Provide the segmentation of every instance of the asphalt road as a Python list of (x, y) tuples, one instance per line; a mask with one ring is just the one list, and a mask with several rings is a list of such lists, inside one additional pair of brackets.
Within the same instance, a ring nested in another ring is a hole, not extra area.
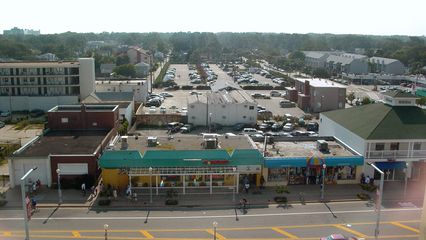
[[(367, 206), (361, 202), (350, 202), (348, 203), (311, 204), (305, 205), (293, 205), (286, 208), (274, 205), (267, 209), (248, 209), (245, 215), (239, 210), (185, 211), (116, 211), (96, 212), (85, 209), (42, 209), (34, 215), (30, 223), (30, 229), (31, 239), (104, 239), (104, 224), (108, 224), (108, 239), (213, 239), (214, 230), (212, 225), (214, 221), (218, 222), (216, 239), (316, 239), (334, 233), (340, 233), (350, 236), (357, 236), (366, 239), (374, 239), (374, 233), (376, 214), (373, 208)], [(383, 209), (382, 216), (380, 239), (418, 239), (418, 231), (421, 209), (417, 208), (402, 208), (398, 209)], [(0, 239), (23, 239), (23, 224), (20, 211), (12, 210), (1, 210), (0, 215)]]

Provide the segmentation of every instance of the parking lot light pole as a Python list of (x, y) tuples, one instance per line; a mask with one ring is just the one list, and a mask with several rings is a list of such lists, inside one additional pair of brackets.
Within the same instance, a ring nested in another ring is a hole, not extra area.
[(321, 201), (324, 201), (324, 197), (325, 185), (325, 179), (326, 175), (325, 177), (326, 164), (323, 164), (322, 167), (322, 179), (321, 194)]
[(371, 166), (377, 171), (381, 174), (379, 194), (377, 197), (379, 198), (379, 201), (376, 202), (377, 214), (376, 226), (375, 231), (375, 239), (377, 240), (379, 237), (380, 217), (381, 213), (381, 208), (383, 196), (383, 192), (384, 176), (384, 172), (377, 167), (377, 166), (372, 163), (366, 163)]
[(35, 167), (31, 169), (20, 179), (21, 181), (21, 193), (23, 209), (24, 218), (25, 236), (25, 240), (29, 240), (30, 239), (29, 236), (28, 217), (28, 211), (26, 203), (25, 188), (25, 180), (31, 173), (37, 169), (37, 167)]
[(56, 171), (58, 179), (58, 190), (59, 204), (62, 204), (62, 193), (61, 189), (60, 178), (61, 171), (58, 167), (58, 169), (56, 169)]
[(212, 113), (209, 113), (209, 124), (208, 129), (209, 127), (209, 133), (211, 133), (211, 125), (212, 117)]
[(213, 224), (213, 228), (214, 232), (213, 230), (214, 236), (214, 240), (216, 240), (216, 231), (218, 224), (218, 222), (214, 221)]
[(108, 231), (109, 225), (108, 224), (104, 224), (104, 231), (105, 231), (104, 235), (104, 239), (107, 240), (108, 238)]

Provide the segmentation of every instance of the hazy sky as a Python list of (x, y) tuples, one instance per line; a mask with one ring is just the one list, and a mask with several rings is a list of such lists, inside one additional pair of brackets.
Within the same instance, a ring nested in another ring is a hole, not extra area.
[(99, 0), (74, 0), (70, 1), (56, 0), (6, 0), (1, 3), (0, 26), (0, 31), (14, 27), (34, 29), (39, 29), (43, 33), (59, 33), (68, 31), (79, 32), (167, 32), (190, 31), (223, 32), (263, 32), (361, 34), (388, 35), (426, 35), (426, 0), (273, 0), (121, 0), (117, 1)]

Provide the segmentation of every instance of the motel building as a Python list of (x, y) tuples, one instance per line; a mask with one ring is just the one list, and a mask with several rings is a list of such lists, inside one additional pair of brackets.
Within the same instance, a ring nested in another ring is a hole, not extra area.
[(103, 154), (99, 161), (104, 185), (110, 185), (116, 188), (125, 189), (130, 187), (132, 191), (145, 194), (149, 191), (154, 191), (157, 195), (163, 193), (168, 189), (173, 188), (181, 194), (202, 193), (208, 194), (234, 192), (239, 192), (243, 182), (248, 181), (252, 187), (260, 185), (261, 172), (264, 158), (256, 148), (252, 140), (247, 136), (221, 136), (214, 134), (205, 134), (201, 136), (164, 136), (160, 137), (154, 136), (122, 136), (116, 139)]

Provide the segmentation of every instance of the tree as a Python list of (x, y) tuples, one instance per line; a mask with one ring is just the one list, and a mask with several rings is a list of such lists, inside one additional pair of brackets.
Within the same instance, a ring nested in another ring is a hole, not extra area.
[(116, 74), (128, 77), (135, 77), (136, 75), (136, 71), (134, 65), (130, 64), (123, 64), (125, 65), (121, 65), (114, 68), (113, 70)]
[(426, 105), (426, 97), (422, 97), (418, 99), (417, 98), (416, 102), (418, 105), (422, 105), (422, 106)]
[(364, 105), (372, 103), (371, 99), (369, 97), (365, 96), (362, 100), (361, 104), (362, 102), (362, 105)]
[(350, 102), (350, 105), (353, 105), (353, 100), (355, 100), (355, 93), (354, 92), (350, 92), (347, 96), (347, 98)]
[(314, 70), (313, 70), (312, 74), (314, 77), (323, 78), (330, 78), (330, 74), (328, 72), (325, 68), (318, 68)]
[(116, 61), (116, 65), (118, 66), (126, 64), (129, 64), (130, 62), (130, 60), (128, 56), (126, 55), (122, 55), (124, 56), (117, 56)]

